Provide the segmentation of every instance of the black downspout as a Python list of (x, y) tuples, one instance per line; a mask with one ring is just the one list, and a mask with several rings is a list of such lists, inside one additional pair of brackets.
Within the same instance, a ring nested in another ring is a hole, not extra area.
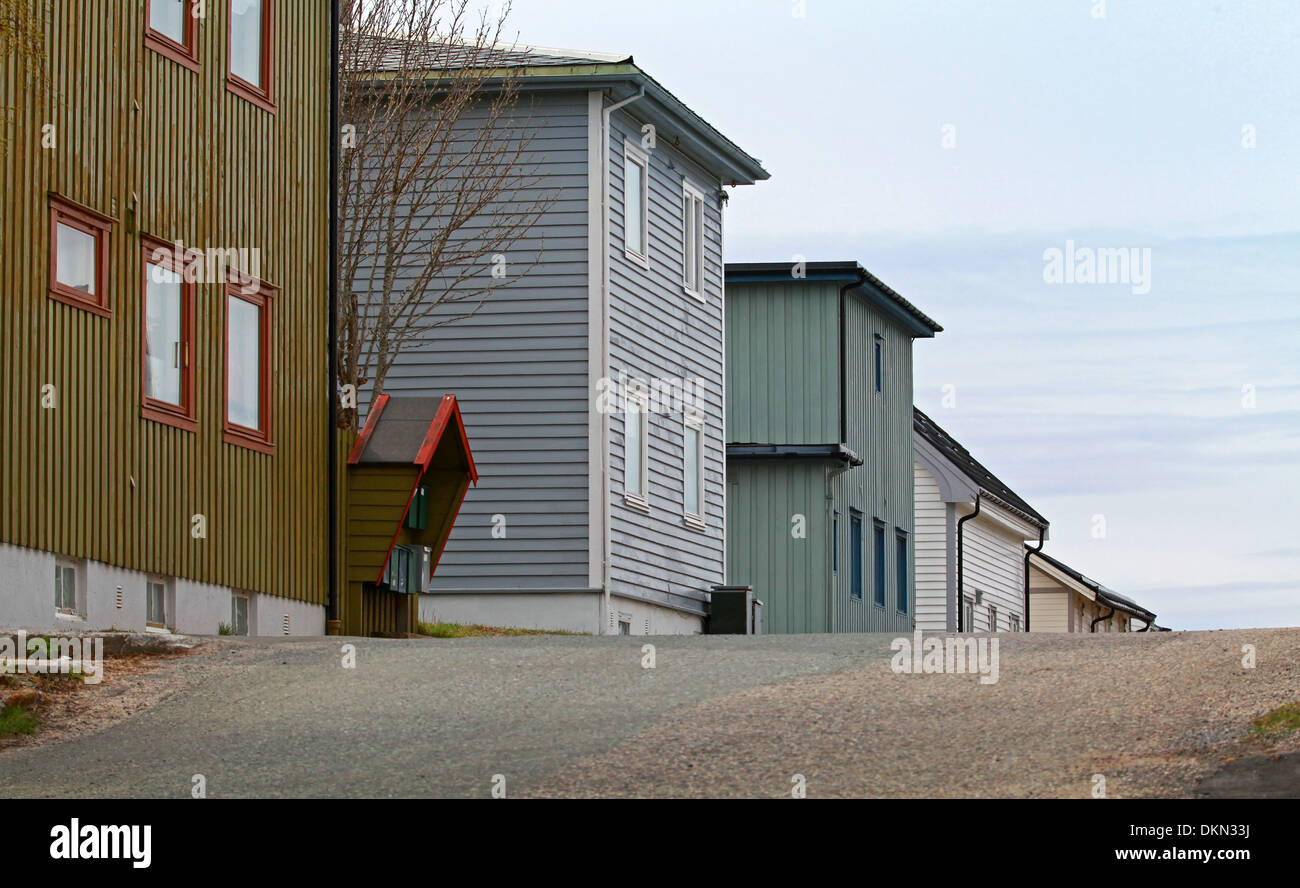
[(1040, 526), (1039, 539), (1037, 546), (1033, 548), (1026, 547), (1024, 558), (1024, 631), (1029, 632), (1031, 628), (1030, 623), (1030, 556), (1037, 552), (1041, 552), (1045, 543), (1045, 527)]
[(977, 492), (974, 512), (958, 520), (957, 527), (957, 632), (969, 631), (969, 627), (963, 627), (964, 603), (964, 573), (963, 569), (964, 523), (976, 517), (980, 514), (982, 506), (982, 494)]
[(838, 326), (839, 374), (839, 430), (840, 442), (847, 445), (847, 403), (846, 380), (846, 300), (848, 290), (862, 285), (866, 279), (860, 276), (857, 282), (844, 285), (839, 292), (838, 312), (839, 320)]
[(1103, 617), (1099, 616), (1093, 619), (1090, 626), (1090, 632), (1095, 633), (1096, 631), (1096, 625), (1100, 622), (1105, 622), (1111, 620), (1115, 614), (1115, 609), (1111, 608), (1110, 613)]
[(328, 588), (327, 625), (336, 626), (339, 619), (338, 582), (339, 577), (337, 536), (338, 518), (338, 402), (339, 398), (337, 354), (338, 288), (338, 226), (339, 154), (340, 135), (339, 124), (339, 38), (340, 0), (330, 0), (330, 35), (329, 180), (328, 309), (327, 354), (329, 398), (327, 441), (328, 463)]

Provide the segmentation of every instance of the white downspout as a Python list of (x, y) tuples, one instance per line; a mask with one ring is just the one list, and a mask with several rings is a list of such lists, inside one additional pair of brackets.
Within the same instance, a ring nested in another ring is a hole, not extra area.
[[(602, 231), (601, 254), (602, 271), (600, 296), (601, 300), (602, 344), (601, 366), (602, 378), (610, 379), (610, 212), (609, 208), (610, 188), (609, 160), (610, 144), (610, 120), (613, 112), (643, 97), (646, 89), (642, 86), (637, 94), (602, 109), (601, 130), (602, 147), (601, 154), (601, 181)], [(601, 415), (601, 464), (603, 493), (601, 515), (603, 527), (601, 635), (609, 632), (609, 616), (611, 609), (611, 561), (612, 555), (610, 449), (610, 431), (609, 410)]]

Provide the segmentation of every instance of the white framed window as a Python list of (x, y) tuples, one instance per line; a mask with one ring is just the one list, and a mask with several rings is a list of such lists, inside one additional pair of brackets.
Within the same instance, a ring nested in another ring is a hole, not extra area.
[(1010, 631), (1015, 632), (1021, 632), (1021, 627), (1020, 614), (1008, 614), (1008, 619)]
[(705, 423), (703, 417), (695, 414), (685, 413), (683, 423), (684, 461), (683, 470), (684, 492), (684, 518), (686, 523), (701, 529), (705, 527), (704, 514), (704, 441)]
[(157, 577), (151, 577), (147, 580), (146, 589), (146, 628), (157, 630), (165, 630), (169, 628), (170, 624), (169, 620), (171, 608), (169, 583), (165, 579)]
[(994, 605), (989, 605), (988, 610), (989, 632), (994, 633), (998, 632), (998, 618), (997, 609)]
[(703, 300), (704, 224), (704, 193), (683, 179), (683, 286), (686, 293)]
[(230, 621), (231, 634), (238, 636), (246, 636), (250, 633), (248, 629), (250, 608), (250, 598), (246, 593), (232, 593), (231, 623)]
[(648, 509), (647, 477), (648, 467), (648, 398), (644, 391), (635, 390), (629, 392), (625, 400), (624, 417), (624, 479), (625, 499), (631, 504)]
[(649, 269), (648, 232), (648, 196), (649, 159), (647, 154), (631, 142), (624, 141), (624, 237), (625, 253), (628, 259), (645, 268)]
[(79, 565), (71, 559), (57, 558), (55, 564), (54, 588), (55, 598), (55, 611), (58, 616), (77, 617), (81, 615), (80, 603), (85, 600), (79, 591)]
[(975, 632), (974, 621), (974, 603), (971, 598), (965, 597), (963, 601), (962, 624), (962, 630), (965, 632)]

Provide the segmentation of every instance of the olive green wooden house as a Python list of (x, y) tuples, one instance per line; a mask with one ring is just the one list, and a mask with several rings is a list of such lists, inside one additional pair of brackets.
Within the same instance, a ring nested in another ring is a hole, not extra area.
[[(117, 627), (215, 634), (222, 624), (249, 634), (320, 634), (325, 628), (328, 595), (329, 381), (328, 377), (331, 9), (325, 2), (68, 0), (18, 4), (34, 12), (31, 39), (0, 43), (0, 457), (0, 626), (56, 631)], [(36, 47), (30, 66), (19, 47)]]
[(940, 326), (855, 262), (727, 264), (726, 273), (727, 584), (751, 586), (763, 606), (764, 631), (774, 633), (906, 631), (914, 622), (913, 539), (912, 340), (935, 335)]
[(479, 480), (455, 396), (390, 398), (386, 393), (375, 401), (347, 459), (343, 546), (346, 585), (340, 609), (343, 635), (402, 635), (416, 631), (419, 595), (428, 593), (431, 579), (470, 484)]

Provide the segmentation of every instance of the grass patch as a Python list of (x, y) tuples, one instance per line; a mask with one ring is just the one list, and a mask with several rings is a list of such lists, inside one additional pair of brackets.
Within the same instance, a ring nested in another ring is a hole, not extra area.
[(1251, 731), (1258, 739), (1271, 739), (1300, 729), (1300, 702), (1292, 702), (1281, 706), (1251, 721)]
[(431, 637), (444, 638), (557, 635), (576, 635), (587, 634), (558, 630), (544, 630), (486, 626), (482, 625), (464, 625), (441, 622), (418, 622), (417, 627), (418, 634)]
[(0, 712), (0, 737), (32, 734), (40, 724), (39, 719), (27, 711), (21, 706), (5, 706)]

